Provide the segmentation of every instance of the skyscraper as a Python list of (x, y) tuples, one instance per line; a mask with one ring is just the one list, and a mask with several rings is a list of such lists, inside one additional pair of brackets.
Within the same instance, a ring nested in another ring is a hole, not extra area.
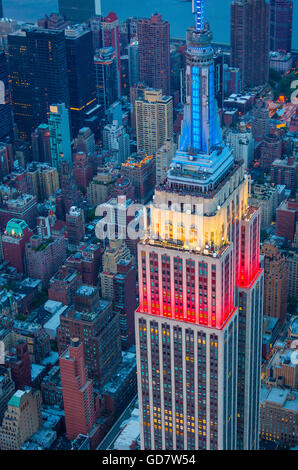
[(139, 69), (140, 81), (144, 82), (147, 86), (157, 89), (162, 89), (163, 95), (170, 95), (170, 27), (168, 21), (162, 19), (160, 14), (154, 13), (150, 19), (141, 19), (138, 23), (139, 60)]
[[(5, 52), (0, 50), (0, 140), (8, 136), (12, 136), (13, 132), (13, 125), (12, 110), (10, 104), (9, 93), (8, 70), (7, 61)], [(0, 19), (1, 17), (1, 11), (0, 13)]]
[[(223, 142), (215, 96), (213, 49), (211, 45), (212, 36), (204, 17), (204, 1), (196, 1), (195, 6), (195, 27), (187, 30), (186, 70), (187, 90), (183, 125), (178, 150), (172, 161), (165, 182), (156, 188), (153, 202), (150, 206), (150, 223), (138, 248), (139, 295), (140, 303), (135, 316), (141, 443), (142, 449), (214, 449), (257, 448), (258, 444), (262, 311), (262, 271), (259, 266), (260, 215), (257, 209), (248, 206), (249, 182), (242, 162), (234, 162), (232, 151)], [(238, 306), (238, 296), (242, 303)]]
[(12, 101), (15, 121), (19, 132), (20, 138), (30, 140), (31, 133), (41, 124), (47, 122), (50, 105), (64, 102), (68, 107), (69, 103), (66, 50), (64, 31), (43, 29), (39, 29), (32, 27), (27, 27), (9, 35), (8, 40), (10, 78), (12, 85)]
[(88, 379), (84, 355), (84, 346), (77, 337), (70, 340), (70, 345), (60, 358), (60, 364), (62, 388), (65, 417), (66, 430), (67, 438), (73, 440), (80, 434), (86, 435), (90, 433), (95, 424), (95, 408), (93, 392), (93, 385), (92, 380)]
[(135, 102), (136, 123), (137, 145), (138, 151), (144, 151), (149, 155), (153, 154), (163, 145), (165, 140), (173, 138), (173, 99), (169, 96), (163, 96), (162, 91), (148, 88), (144, 92), (144, 98), (138, 98)]
[(265, 84), (268, 80), (269, 68), (269, 4), (264, 0), (234, 0), (231, 5), (231, 66), (240, 68), (243, 88), (256, 86)]
[(96, 84), (96, 91), (97, 103), (103, 106), (104, 112), (120, 97), (119, 90), (119, 74), (115, 49), (113, 47), (101, 48), (94, 57)]
[(116, 56), (117, 62), (117, 68), (119, 77), (119, 81), (118, 85), (119, 89), (119, 95), (121, 95), (121, 53), (120, 46), (119, 25), (119, 21), (117, 16), (114, 12), (110, 12), (107, 17), (105, 17), (101, 24), (102, 32), (102, 40), (103, 48), (112, 47), (115, 49)]
[(270, 0), (270, 51), (278, 51), (291, 52), (292, 38), (293, 5), (293, 0)]
[(51, 159), (52, 166), (60, 170), (62, 161), (68, 162), (71, 166), (72, 162), (71, 147), (70, 131), (69, 112), (64, 103), (50, 106), (50, 114), (48, 122), (49, 126), (50, 137)]
[(76, 136), (79, 131), (84, 125), (86, 114), (90, 112), (96, 105), (95, 72), (94, 68), (93, 51), (92, 35), (91, 31), (85, 30), (80, 26), (67, 28), (65, 34), (69, 91), (69, 100), (70, 118), (72, 129), (72, 135)]
[(96, 15), (101, 15), (101, 0), (58, 0), (59, 13), (68, 20), (75, 24), (86, 22), (87, 20)]

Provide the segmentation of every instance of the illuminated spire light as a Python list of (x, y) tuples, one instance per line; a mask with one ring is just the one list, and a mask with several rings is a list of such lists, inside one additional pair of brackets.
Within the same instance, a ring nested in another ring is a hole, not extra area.
[(196, 29), (199, 33), (200, 32), (204, 30), (204, 0), (194, 0), (195, 4), (196, 25)]

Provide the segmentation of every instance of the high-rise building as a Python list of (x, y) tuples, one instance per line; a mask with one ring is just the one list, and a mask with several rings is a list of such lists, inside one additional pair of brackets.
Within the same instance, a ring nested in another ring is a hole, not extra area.
[(15, 391), (15, 386), (11, 376), (11, 372), (10, 369), (0, 365), (0, 423), (2, 423), (3, 417), (5, 412), (7, 408), (8, 403)]
[(288, 290), (288, 270), (285, 256), (281, 254), (277, 247), (277, 246), (267, 243), (262, 245), (261, 252), (264, 257), (264, 315), (272, 317), (279, 318), (281, 324), (285, 322), (287, 310)]
[(29, 389), (25, 391), (19, 390), (9, 399), (8, 408), (5, 413), (0, 431), (0, 450), (19, 450), (26, 440), (28, 440), (42, 425), (41, 400), (42, 402), (41, 393), (39, 390), (33, 390)]
[(60, 170), (62, 161), (68, 162), (71, 166), (72, 162), (70, 130), (69, 112), (64, 103), (61, 104), (54, 104), (50, 106), (50, 113), (48, 122), (50, 135), (51, 160), (52, 166)]
[(69, 102), (70, 118), (72, 130), (72, 135), (76, 136), (79, 131), (84, 125), (85, 118), (91, 111), (95, 112), (96, 102), (95, 75), (93, 55), (92, 33), (79, 25), (75, 27), (68, 27), (65, 32), (65, 36), (67, 59), (68, 80), (69, 88)]
[(119, 313), (120, 323), (120, 330), (122, 350), (128, 350), (135, 342), (134, 319), (134, 313), (137, 307), (136, 296), (136, 273), (131, 261), (127, 259), (121, 259), (117, 264), (117, 272), (114, 277), (113, 281), (114, 285), (114, 312)]
[(164, 96), (163, 95), (161, 90), (154, 90), (149, 88), (144, 91), (144, 98), (138, 98), (135, 102), (136, 123), (137, 145), (138, 151), (145, 151), (148, 155), (155, 154), (158, 149), (163, 145), (165, 140), (173, 138), (173, 102), (172, 97)]
[(172, 139), (166, 139), (164, 143), (161, 147), (156, 153), (156, 183), (157, 185), (163, 182), (166, 178), (168, 170), (173, 158), (176, 154), (177, 146)]
[(32, 80), (31, 84), (33, 93), (33, 98), (32, 105), (34, 122), (35, 126), (47, 122), (49, 115), (51, 105), (55, 103), (64, 103), (68, 108), (69, 104), (69, 96), (67, 70), (67, 62), (65, 38), (64, 31), (41, 29), (32, 29), (27, 32), (30, 73)]
[(130, 141), (128, 133), (123, 125), (119, 125), (117, 121), (114, 121), (113, 124), (108, 124), (104, 127), (103, 134), (103, 148), (109, 152), (111, 161), (112, 161), (119, 165), (125, 161), (129, 157), (130, 151)]
[(84, 354), (84, 345), (80, 342), (79, 338), (72, 338), (69, 346), (60, 357), (60, 364), (62, 388), (63, 399), (65, 415), (66, 433), (68, 439), (73, 440), (80, 434), (87, 435), (91, 432), (95, 424), (95, 405), (92, 380), (88, 378)]
[(85, 225), (84, 214), (83, 210), (75, 206), (72, 206), (68, 214), (66, 214), (66, 225), (67, 229), (68, 243), (69, 247), (74, 248), (78, 247), (83, 238), (85, 234)]
[(101, 15), (101, 0), (58, 0), (59, 13), (68, 20), (72, 23), (76, 24), (85, 22), (96, 15)]
[(260, 152), (259, 167), (267, 172), (271, 171), (273, 161), (281, 158), (282, 154), (282, 136), (277, 132), (276, 132), (274, 128), (271, 128), (268, 134), (264, 136), (264, 139), (261, 144), (260, 148)]
[(51, 163), (50, 137), (49, 126), (46, 124), (40, 124), (31, 135), (33, 161)]
[(133, 39), (131, 43), (128, 46), (128, 51), (129, 73), (129, 86), (131, 87), (138, 83), (139, 83), (140, 79), (139, 68), (139, 44), (137, 39)]
[(265, 84), (268, 80), (269, 74), (269, 4), (264, 0), (234, 0), (231, 5), (231, 66), (239, 68), (241, 72), (242, 88), (252, 87)]
[(59, 177), (57, 169), (52, 167), (45, 163), (31, 162), (27, 167), (27, 172), (28, 186), (30, 193), (35, 195), (40, 203), (46, 200), (56, 192), (59, 188)]
[(17, 219), (12, 218), (7, 224), (6, 229), (2, 238), (2, 247), (4, 260), (8, 262), (10, 266), (16, 268), (17, 272), (21, 273), (25, 273), (24, 259), (25, 247), (27, 242), (33, 234), (33, 233), (29, 228), (25, 221)]
[(11, 369), (11, 376), (17, 390), (23, 390), (27, 387), (31, 387), (32, 383), (31, 370), (31, 364), (28, 345), (26, 340), (22, 339), (17, 342), (13, 351), (9, 351), (6, 357), (6, 366)]
[(66, 258), (66, 242), (64, 237), (49, 238), (45, 239), (39, 235), (33, 235), (27, 243), (25, 250), (27, 272), (28, 276), (34, 279), (40, 279), (42, 282), (44, 287), (47, 285), (51, 278), (65, 260)]
[(114, 12), (110, 12), (103, 20), (101, 24), (102, 32), (102, 40), (103, 48), (107, 48), (110, 47), (114, 48), (116, 55), (117, 67), (119, 79), (118, 83), (118, 87), (119, 97), (121, 94), (121, 59), (120, 61), (121, 55), (120, 45), (119, 26), (119, 21), (117, 16)]
[(100, 274), (101, 286), (101, 290), (103, 298), (112, 301), (114, 298), (114, 277), (117, 272), (117, 266), (121, 259), (131, 261), (131, 255), (129, 250), (127, 246), (122, 239), (116, 239), (114, 240), (110, 240), (109, 245), (105, 250), (103, 257), (103, 268)]
[(276, 51), (291, 52), (292, 40), (292, 32), (293, 10), (293, 0), (270, 0), (270, 51)]
[(105, 112), (119, 97), (119, 74), (115, 49), (113, 47), (101, 48), (94, 57), (95, 72), (96, 80), (96, 91), (97, 103), (102, 106)]
[(186, 71), (187, 91), (183, 125), (178, 150), (170, 166), (165, 183), (156, 188), (153, 202), (150, 206), (150, 222), (138, 248), (139, 297), (140, 303), (135, 319), (141, 442), (142, 449), (213, 449), (258, 448), (262, 315), (262, 273), (259, 260), (260, 215), (257, 209), (248, 205), (249, 183), (243, 163), (234, 161), (232, 152), (223, 142), (215, 96), (213, 50), (211, 43), (212, 36), (203, 14), (203, 2), (199, 1), (195, 4), (195, 27), (187, 30)]
[(54, 275), (51, 279), (48, 291), (49, 300), (51, 300), (63, 303), (65, 305), (69, 305), (73, 304), (73, 300), (75, 293), (82, 283), (81, 275), (73, 269), (66, 266), (62, 266)]
[(12, 137), (13, 131), (13, 124), (12, 111), (10, 103), (9, 89), (8, 72), (7, 60), (5, 52), (0, 50), (0, 140), (8, 136)]
[(0, 18), (3, 18), (3, 9), (2, 0), (0, 0)]
[(9, 35), (8, 40), (10, 78), (12, 85), (12, 101), (15, 120), (21, 138), (29, 140), (34, 129), (41, 124), (47, 122), (50, 106), (54, 103), (64, 103), (69, 106), (69, 97), (67, 71), (66, 49), (64, 31), (57, 30), (39, 29), (32, 27), (27, 27)]
[[(89, 378), (93, 379), (94, 383), (97, 387), (103, 384), (114, 375), (121, 361), (121, 348), (119, 316), (113, 313), (111, 303), (102, 299), (98, 299), (97, 289), (93, 287), (83, 285), (79, 290), (79, 303), (77, 300), (74, 306), (63, 312), (60, 318), (60, 325), (57, 330), (58, 351), (60, 355), (68, 348), (72, 337), (78, 337), (84, 346), (85, 354), (85, 359)], [(97, 293), (97, 301), (93, 303), (94, 293)], [(87, 299), (85, 302), (82, 302), (82, 296)], [(90, 297), (92, 302), (87, 301)]]
[(143, 151), (141, 154), (133, 154), (129, 157), (127, 161), (122, 164), (121, 169), (121, 174), (126, 177), (131, 181), (133, 188), (133, 199), (141, 204), (145, 204), (149, 202), (153, 195), (154, 191), (156, 174), (155, 165), (155, 160), (153, 155), (145, 155)]
[(149, 87), (162, 90), (163, 95), (170, 95), (170, 28), (168, 21), (162, 19), (161, 15), (155, 12), (150, 19), (140, 19), (138, 23), (138, 36), (139, 58), (139, 69), (140, 81), (145, 83)]
[(49, 17), (47, 14), (42, 19), (38, 20), (37, 25), (41, 28), (46, 29), (50, 29), (65, 30), (70, 24), (70, 22), (65, 20), (62, 16), (56, 13), (51, 13)]
[(261, 142), (268, 133), (269, 131), (269, 112), (268, 107), (265, 101), (258, 100), (252, 111), (252, 135), (256, 142)]

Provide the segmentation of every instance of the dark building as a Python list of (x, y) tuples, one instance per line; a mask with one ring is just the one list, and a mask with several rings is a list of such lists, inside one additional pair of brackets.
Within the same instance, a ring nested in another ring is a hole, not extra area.
[(134, 313), (137, 307), (136, 296), (136, 275), (135, 270), (130, 260), (122, 259), (117, 264), (117, 275), (116, 273), (113, 280), (114, 284), (114, 311), (120, 315), (120, 329), (122, 350), (126, 350), (135, 343), (134, 320)]
[[(60, 321), (60, 325), (57, 330), (58, 351), (60, 355), (66, 350), (70, 343), (72, 337), (77, 337), (84, 344), (86, 364), (89, 377), (93, 379), (96, 386), (102, 385), (114, 375), (121, 361), (121, 347), (120, 336), (119, 315), (115, 315), (112, 310), (112, 306), (110, 302), (100, 299), (97, 303), (96, 307), (89, 310), (87, 306), (79, 312), (78, 307), (78, 303), (61, 314)], [(81, 286), (80, 291), (81, 295), (89, 296), (93, 297), (95, 288), (88, 286)]]
[(139, 58), (140, 76), (140, 81), (143, 82), (148, 86), (157, 89), (162, 89), (163, 95), (170, 95), (170, 26), (168, 21), (162, 19), (160, 14), (154, 13), (150, 19), (140, 19), (138, 23)]
[(2, 238), (2, 244), (3, 254), (4, 260), (8, 262), (10, 266), (16, 268), (17, 272), (21, 273), (25, 273), (24, 258), (25, 246), (27, 242), (33, 234), (33, 233), (28, 227), (26, 223), (22, 220), (15, 219), (11, 219), (7, 224), (6, 229)]
[(67, 26), (69, 26), (70, 22), (65, 20), (62, 16), (56, 13), (51, 13), (50, 16), (46, 15), (45, 16), (45, 17), (39, 20), (38, 21), (38, 25), (40, 28), (49, 29), (54, 29), (61, 30), (66, 29)]
[(92, 35), (91, 31), (84, 30), (80, 25), (79, 27), (67, 28), (65, 32), (69, 91), (69, 96), (70, 114), (73, 136), (76, 136), (79, 131), (84, 125), (86, 114), (90, 113), (96, 105), (95, 72), (94, 68), (93, 51)]
[(0, 18), (3, 18), (3, 9), (2, 0), (0, 0)]
[(19, 340), (15, 346), (15, 351), (8, 354), (6, 358), (6, 364), (11, 370), (11, 375), (14, 382), (17, 390), (24, 390), (24, 387), (32, 385), (31, 372), (31, 363), (30, 358), (27, 341), (23, 340)]
[(58, 0), (59, 13), (68, 20), (76, 24), (85, 22), (97, 14), (100, 14), (100, 0)]
[(52, 278), (51, 277), (48, 293), (49, 300), (61, 302), (65, 305), (72, 305), (74, 296), (75, 293), (82, 283), (81, 276), (78, 272), (66, 266), (62, 266)]
[(25, 30), (20, 30), (12, 34), (8, 35), (8, 47), (9, 69), (9, 73), (11, 84), (12, 105), (13, 107), (14, 120), (17, 127), (20, 139), (29, 141), (31, 133), (34, 129), (33, 116), (32, 97), (33, 91), (32, 80), (30, 77), (30, 72), (27, 35)]
[(264, 0), (234, 0), (231, 6), (231, 66), (240, 68), (242, 79), (242, 88), (252, 87), (265, 84), (268, 80), (269, 68), (269, 4)]
[(270, 51), (276, 51), (291, 52), (292, 38), (293, 5), (293, 0), (270, 0)]
[(100, 49), (94, 58), (95, 71), (96, 77), (96, 91), (97, 103), (103, 107), (105, 111), (119, 98), (119, 73), (117, 65), (117, 59), (115, 49), (110, 47)]
[(31, 135), (32, 149), (33, 161), (35, 161), (47, 163), (51, 163), (50, 135), (49, 128), (48, 124), (40, 124)]
[(65, 103), (67, 108), (69, 104), (69, 95), (67, 75), (67, 58), (64, 31), (41, 29), (36, 29), (27, 32), (30, 69), (32, 78), (33, 94), (33, 112), (34, 124), (37, 126), (42, 123), (47, 122), (50, 105), (58, 103)]
[(66, 49), (64, 31), (32, 28), (28, 28), (12, 34), (8, 36), (9, 64), (10, 77), (12, 86), (12, 101), (15, 120), (19, 131), (20, 138), (29, 140), (33, 130), (41, 124), (47, 122), (50, 104), (64, 102), (68, 108), (69, 102), (67, 71)]
[[(0, 140), (8, 136), (12, 136), (13, 132), (13, 123), (12, 112), (10, 104), (9, 90), (8, 73), (8, 69), (6, 55), (4, 51), (0, 51)], [(1, 17), (1, 11), (0, 12), (0, 19)], [(0, 9), (1, 10), (1, 4)]]
[(105, 17), (101, 25), (102, 31), (102, 44), (104, 48), (112, 47), (115, 49), (117, 61), (117, 66), (119, 77), (119, 94), (121, 94), (121, 63), (120, 58), (121, 54), (120, 47), (119, 22), (117, 15), (114, 12), (110, 12), (107, 17)]

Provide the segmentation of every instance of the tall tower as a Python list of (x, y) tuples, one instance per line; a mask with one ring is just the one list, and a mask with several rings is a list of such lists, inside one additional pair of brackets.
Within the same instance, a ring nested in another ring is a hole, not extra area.
[(163, 95), (170, 95), (170, 27), (168, 21), (162, 19), (161, 15), (155, 12), (150, 19), (140, 19), (138, 23), (139, 60), (139, 75), (140, 81), (144, 83), (148, 86), (157, 89), (162, 89)]
[(231, 65), (240, 69), (243, 88), (256, 86), (265, 84), (268, 80), (269, 74), (269, 4), (264, 0), (233, 0), (231, 7)]
[(93, 384), (92, 380), (88, 379), (84, 354), (84, 347), (78, 338), (73, 338), (69, 347), (60, 357), (60, 362), (62, 389), (65, 414), (66, 431), (68, 439), (75, 439), (80, 434), (89, 434), (95, 424), (95, 408), (93, 392)]
[(291, 52), (292, 38), (293, 7), (293, 0), (270, 0), (270, 51), (278, 51)]
[[(186, 104), (179, 147), (167, 173), (167, 179), (158, 186), (150, 206), (150, 224), (145, 227), (145, 234), (139, 245), (139, 294), (140, 304), (135, 316), (141, 443), (143, 449), (171, 449), (175, 450), (257, 448), (262, 318), (261, 294), (262, 290), (262, 271), (259, 266), (259, 250), (260, 216), (257, 208), (248, 207), (249, 182), (242, 162), (234, 162), (233, 153), (223, 142), (215, 96), (213, 50), (211, 46), (211, 33), (204, 17), (204, 1), (195, 1), (195, 27), (187, 30)], [(243, 303), (238, 307), (240, 292)], [(241, 407), (236, 406), (240, 396)], [(244, 359), (245, 369), (240, 368)], [(241, 350), (241, 362), (237, 359)]]

